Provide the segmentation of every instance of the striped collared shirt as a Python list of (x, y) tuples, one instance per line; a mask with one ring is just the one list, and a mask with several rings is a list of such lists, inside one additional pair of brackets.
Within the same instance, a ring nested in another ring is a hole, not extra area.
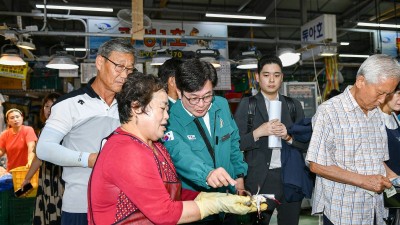
[[(313, 119), (313, 134), (310, 143), (306, 159), (307, 161), (312, 162), (325, 166), (335, 165), (345, 170), (360, 174), (368, 175), (377, 174), (385, 175), (386, 173), (383, 162), (389, 158), (388, 154), (387, 139), (384, 123), (381, 118), (380, 112), (377, 108), (370, 111), (366, 115), (359, 106), (350, 92), (351, 87), (348, 87), (343, 94), (339, 95), (320, 105)], [(382, 194), (372, 194), (366, 190), (352, 185), (336, 182), (317, 176), (314, 192), (312, 214), (323, 212), (335, 225), (348, 225), (352, 224), (367, 225), (373, 225), (374, 217), (376, 213), (377, 224), (384, 224), (383, 218), (387, 218), (387, 212), (383, 206), (383, 199)]]

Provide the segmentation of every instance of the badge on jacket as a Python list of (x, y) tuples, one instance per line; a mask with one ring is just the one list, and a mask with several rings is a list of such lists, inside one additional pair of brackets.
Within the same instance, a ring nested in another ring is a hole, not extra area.
[(190, 141), (195, 140), (196, 140), (196, 136), (194, 135), (187, 135), (188, 140), (192, 140)]
[(170, 141), (174, 140), (174, 136), (172, 131), (169, 131), (165, 133), (162, 139), (164, 142), (169, 141)]

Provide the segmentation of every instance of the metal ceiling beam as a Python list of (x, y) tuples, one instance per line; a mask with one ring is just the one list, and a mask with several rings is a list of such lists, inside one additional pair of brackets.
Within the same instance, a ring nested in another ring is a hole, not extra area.
[(351, 7), (339, 16), (338, 17), (337, 19), (343, 21), (344, 21), (344, 26), (351, 24), (353, 24), (352, 22), (357, 20), (360, 16), (360, 15), (364, 14), (372, 9), (376, 8), (375, 7), (374, 1), (358, 1), (360, 2), (353, 7)]
[(236, 12), (240, 13), (252, 0), (248, 0), (246, 1), (241, 5), (239, 7)]

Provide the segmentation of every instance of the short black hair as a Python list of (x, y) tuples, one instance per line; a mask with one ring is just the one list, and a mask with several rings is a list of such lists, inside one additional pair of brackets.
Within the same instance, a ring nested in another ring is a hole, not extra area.
[(130, 74), (129, 74), (120, 92), (116, 94), (116, 98), (118, 105), (119, 116), (121, 124), (127, 123), (131, 120), (132, 114), (132, 107), (137, 108), (141, 108), (142, 113), (144, 113), (147, 106), (151, 101), (154, 93), (164, 88), (164, 84), (162, 83), (160, 79), (152, 75), (146, 75), (140, 72), (136, 71)]
[(258, 61), (257, 70), (259, 74), (264, 66), (264, 65), (269, 64), (276, 64), (280, 67), (281, 71), (283, 67), (282, 64), (282, 63), (279, 57), (275, 55), (263, 55)]
[[(169, 76), (170, 77), (175, 77), (176, 71), (181, 63), (182, 63), (182, 60), (178, 58), (172, 58), (167, 60), (159, 67), (158, 72), (158, 76), (161, 80), (164, 83), (168, 83)], [(168, 91), (168, 87), (166, 84), (166, 91)]]
[(177, 88), (181, 91), (189, 92), (189, 93), (198, 91), (202, 89), (207, 81), (211, 81), (213, 87), (215, 87), (218, 81), (217, 73), (216, 70), (211, 63), (202, 61), (198, 59), (189, 59), (181, 64), (176, 72), (176, 82)]

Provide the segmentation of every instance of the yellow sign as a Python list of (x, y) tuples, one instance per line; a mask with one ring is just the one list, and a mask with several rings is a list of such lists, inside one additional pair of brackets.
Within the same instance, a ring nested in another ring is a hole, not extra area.
[(0, 77), (6, 77), (20, 79), (25, 80), (28, 70), (28, 66), (27, 64), (23, 66), (14, 66), (4, 65), (0, 65)]

